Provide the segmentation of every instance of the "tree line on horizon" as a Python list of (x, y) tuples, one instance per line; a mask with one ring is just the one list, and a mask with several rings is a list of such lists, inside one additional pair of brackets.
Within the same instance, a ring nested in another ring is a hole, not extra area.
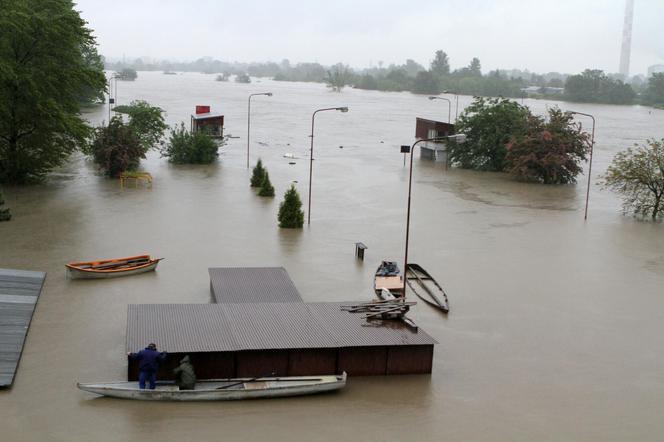
[(625, 82), (618, 75), (607, 74), (600, 70), (587, 69), (581, 73), (572, 75), (555, 72), (540, 74), (518, 69), (507, 70), (499, 69), (483, 74), (480, 60), (476, 57), (471, 59), (467, 65), (453, 70), (448, 56), (443, 50), (437, 50), (428, 68), (409, 58), (405, 63), (386, 66), (381, 62), (375, 67), (358, 70), (342, 63), (326, 66), (316, 62), (291, 64), (287, 59), (280, 62), (244, 63), (232, 63), (205, 57), (192, 62), (176, 62), (164, 61), (153, 63), (144, 63), (140, 58), (128, 64), (118, 62), (105, 64), (110, 69), (122, 69), (128, 67), (139, 70), (188, 71), (215, 74), (272, 78), (277, 81), (312, 82), (326, 83), (333, 91), (339, 91), (347, 86), (361, 89), (398, 92), (405, 91), (422, 94), (436, 94), (447, 91), (464, 95), (495, 97), (522, 98), (529, 95), (524, 89), (530, 87), (539, 88), (535, 95), (570, 101), (615, 104), (641, 104), (664, 107), (664, 74), (656, 74), (648, 79), (636, 76)]

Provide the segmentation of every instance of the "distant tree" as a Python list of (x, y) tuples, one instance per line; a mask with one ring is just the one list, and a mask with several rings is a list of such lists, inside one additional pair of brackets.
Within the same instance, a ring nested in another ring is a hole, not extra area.
[(278, 215), (279, 227), (284, 228), (302, 228), (304, 220), (304, 212), (301, 210), (302, 204), (299, 194), (293, 185), (285, 193), (283, 202), (280, 205)]
[(414, 77), (420, 72), (427, 70), (420, 64), (411, 59), (407, 59), (405, 64), (397, 69), (403, 69), (409, 77)]
[(92, 143), (89, 148), (89, 153), (91, 153), (95, 162), (100, 166), (109, 177), (118, 177), (122, 172), (134, 170), (138, 167), (141, 159), (145, 158), (145, 152), (142, 146), (139, 138), (129, 126), (124, 124), (120, 117), (113, 117), (107, 126), (98, 127), (94, 130)]
[(574, 122), (573, 115), (567, 112), (563, 112), (558, 108), (551, 108), (548, 113), (548, 119), (530, 114), (527, 118), (526, 126), (523, 133), (513, 137), (507, 146), (507, 153), (505, 159), (505, 171), (518, 178), (523, 180), (540, 182), (546, 184), (563, 184), (575, 182), (576, 176), (582, 172), (581, 162), (586, 160), (586, 156), (589, 148), (590, 138), (586, 132), (580, 132)]
[(626, 84), (619, 80), (611, 79), (600, 70), (593, 70), (587, 69), (581, 74), (568, 77), (565, 83), (565, 96), (568, 100), (580, 102), (588, 102), (618, 104), (627, 104), (632, 102), (636, 96), (634, 91), (629, 84)]
[(476, 58), (473, 58), (470, 63), (468, 68), (470, 75), (474, 76), (478, 76), (480, 77), (482, 76), (480, 59)]
[(436, 51), (434, 59), (431, 61), (430, 70), (433, 75), (439, 76), (448, 75), (450, 72), (449, 58), (445, 52), (441, 50)]
[(176, 164), (208, 164), (213, 162), (218, 156), (218, 144), (203, 130), (196, 131), (192, 133), (186, 129), (184, 123), (182, 123), (171, 130), (169, 142), (160, 149), (162, 157), (167, 157), (169, 162)]
[(11, 214), (9, 209), (7, 208), (3, 208), (4, 202), (1, 190), (0, 191), (0, 221), (9, 221), (11, 218)]
[(269, 179), (269, 174), (266, 169), (260, 189), (258, 195), (262, 197), (273, 197), (275, 194), (275, 190)]
[(250, 187), (261, 187), (263, 182), (266, 171), (262, 164), (262, 160), (259, 158), (256, 165), (253, 169), (252, 176), (250, 182)]
[(125, 68), (115, 73), (115, 78), (116, 76), (119, 80), (128, 81), (134, 81), (137, 77), (137, 72), (135, 69), (129, 68)]
[(135, 100), (128, 105), (116, 106), (113, 110), (118, 113), (127, 115), (129, 119), (128, 125), (135, 133), (141, 142), (141, 144), (146, 152), (151, 148), (162, 140), (165, 132), (168, 127), (165, 122), (163, 115), (164, 110), (156, 106), (152, 106), (148, 102), (141, 100)]
[(652, 104), (664, 104), (664, 73), (654, 73), (648, 80), (648, 85), (644, 95), (645, 95), (646, 101)]
[(440, 93), (440, 85), (437, 79), (431, 72), (427, 71), (422, 71), (418, 73), (413, 82), (412, 92), (419, 94), (436, 94)]
[(224, 72), (224, 73), (217, 75), (216, 79), (214, 80), (218, 81), (225, 82), (229, 80), (230, 75), (228, 72)]
[(239, 73), (241, 74), (237, 74), (235, 78), (235, 82), (240, 83), (251, 83), (251, 80), (248, 74), (244, 73)]
[(476, 97), (472, 104), (459, 116), (456, 127), (457, 132), (466, 134), (466, 142), (462, 144), (449, 143), (448, 148), (450, 160), (463, 168), (494, 171), (502, 171), (505, 166), (505, 158), (507, 154), (507, 146), (513, 138), (519, 136), (524, 133), (529, 113), (528, 108), (508, 99), (500, 98), (488, 98)]
[(339, 92), (350, 82), (351, 74), (349, 68), (339, 63), (328, 70), (326, 75), (325, 82), (328, 88), (335, 92)]
[(616, 191), (623, 195), (623, 209), (625, 213), (632, 211), (635, 215), (650, 216), (653, 221), (664, 214), (664, 139), (658, 141), (651, 139), (644, 145), (636, 145), (616, 154), (604, 177), (603, 187)]
[(378, 90), (378, 82), (371, 74), (365, 74), (360, 77), (358, 83), (357, 81), (356, 87), (360, 89), (371, 90)]
[(550, 87), (559, 88), (563, 88), (565, 83), (564, 82), (562, 79), (558, 78), (553, 78), (548, 81), (548, 86)]
[(91, 53), (96, 41), (70, 0), (32, 0), (10, 1), (0, 1), (0, 182), (22, 183), (40, 179), (53, 168), (63, 163), (71, 152), (86, 143), (91, 130), (84, 118), (80, 114), (80, 100), (100, 94), (105, 90), (106, 80), (103, 72), (94, 64), (87, 63), (86, 55)]

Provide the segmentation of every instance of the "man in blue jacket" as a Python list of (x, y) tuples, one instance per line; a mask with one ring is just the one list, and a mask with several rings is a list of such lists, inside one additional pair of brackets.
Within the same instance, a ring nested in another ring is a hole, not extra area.
[(150, 343), (146, 348), (136, 353), (128, 353), (129, 358), (139, 362), (139, 385), (140, 389), (146, 389), (146, 381), (149, 382), (149, 389), (155, 389), (156, 385), (156, 376), (160, 363), (164, 361), (166, 357), (166, 352), (158, 352), (157, 349), (156, 344)]

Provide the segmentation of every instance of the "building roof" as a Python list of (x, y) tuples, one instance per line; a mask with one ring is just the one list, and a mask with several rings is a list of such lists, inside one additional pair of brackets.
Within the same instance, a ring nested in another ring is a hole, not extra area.
[(256, 267), (252, 268), (242, 267), (226, 267), (222, 268), (209, 268), (212, 295), (217, 303), (247, 303), (286, 302), (290, 303), (297, 302), (302, 302), (302, 298), (288, 274), (283, 267)]
[(212, 113), (210, 112), (208, 113), (192, 114), (191, 117), (196, 120), (214, 119), (223, 118), (224, 116), (223, 114), (217, 113)]
[(341, 310), (342, 303), (271, 303), (174, 304), (151, 304), (129, 305), (127, 327), (127, 351), (137, 351), (154, 341), (162, 351), (177, 353), (200, 352), (219, 352), (273, 349), (300, 349), (378, 346), (431, 345), (438, 343), (422, 330), (415, 332), (397, 321), (366, 321), (360, 313), (351, 313)]

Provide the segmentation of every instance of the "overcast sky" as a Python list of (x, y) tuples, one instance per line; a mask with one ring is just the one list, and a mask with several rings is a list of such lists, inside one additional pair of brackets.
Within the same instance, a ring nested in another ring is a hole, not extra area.
[[(190, 61), (207, 55), (225, 61), (279, 61), (287, 57), (292, 63), (314, 61), (327, 65), (342, 62), (358, 68), (376, 65), (379, 61), (402, 64), (408, 57), (427, 66), (436, 50), (443, 49), (449, 54), (453, 69), (466, 65), (472, 57), (480, 58), (484, 72), (498, 68), (520, 68), (542, 73), (552, 71), (575, 73), (589, 67), (618, 72), (625, 0), (305, 0), (247, 0), (241, 1), (219, 0), (78, 0), (77, 8), (95, 32), (102, 55), (112, 58), (147, 56), (156, 59)], [(630, 74), (645, 73), (649, 65), (664, 64), (664, 0), (636, 0)]]

